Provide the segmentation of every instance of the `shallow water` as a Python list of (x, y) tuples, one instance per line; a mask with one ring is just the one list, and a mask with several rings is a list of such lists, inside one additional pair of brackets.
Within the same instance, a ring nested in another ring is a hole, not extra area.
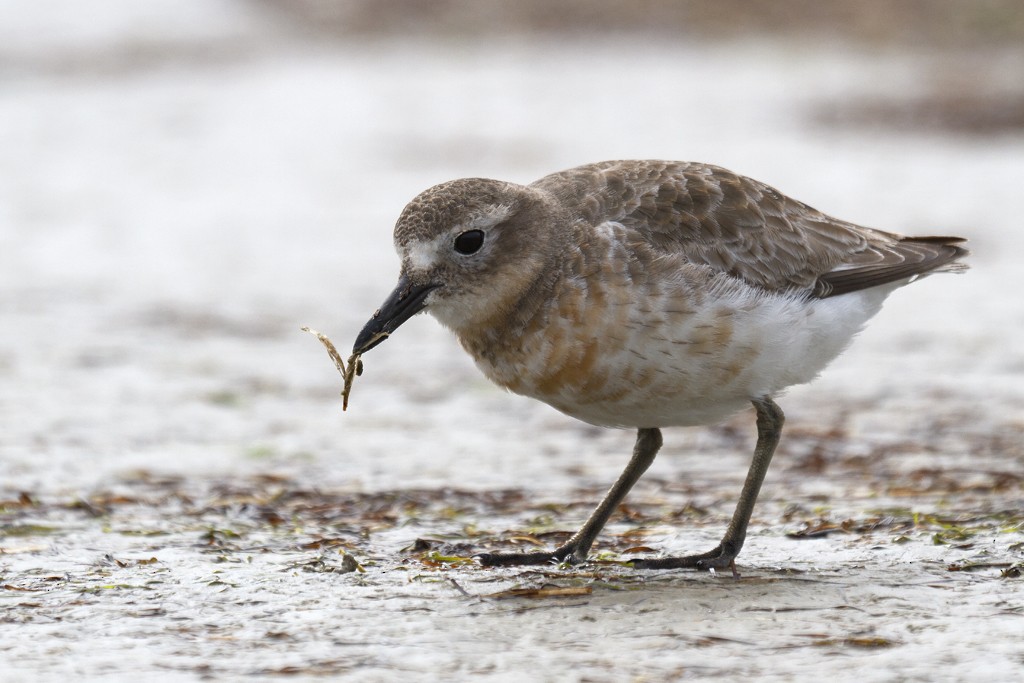
[[(949, 64), (935, 55), (865, 52), (842, 47), (608, 41), (463, 43), (399, 42), (310, 43), (291, 35), (245, 3), (186, 3), (173, 23), (144, 16), (122, 23), (118, 2), (97, 4), (91, 27), (35, 41), (9, 39), (32, 29), (31, 17), (4, 23), (0, 92), (0, 417), (0, 656), (7, 681), (91, 678), (186, 680), (284, 674), (301, 679), (346, 673), (377, 681), (420, 673), (508, 678), (539, 670), (552, 680), (741, 676), (780, 681), (813, 674), (843, 680), (1010, 679), (1024, 669), (1022, 584), (1015, 568), (1023, 560), (1024, 312), (1019, 196), (1024, 180), (1024, 133), (971, 135), (862, 122), (844, 127), (821, 115), (868, 99), (902, 101), (926, 89)], [(395, 282), (390, 226), (406, 201), (428, 185), (462, 175), (525, 180), (591, 160), (634, 157), (700, 159), (755, 176), (829, 213), (887, 230), (968, 235), (974, 250), (968, 275), (930, 278), (894, 294), (866, 332), (817, 382), (781, 398), (788, 425), (740, 560), (743, 579), (684, 572), (633, 572), (614, 563), (640, 548), (677, 554), (714, 546), (732, 509), (754, 440), (751, 414), (708, 429), (667, 430), (665, 451), (595, 548), (601, 562), (575, 569), (493, 570), (446, 560), (509, 543), (551, 543), (576, 526), (625, 463), (633, 435), (583, 425), (487, 384), (445, 331), (421, 316), (368, 356), (347, 413), (341, 413), (339, 378), (317, 341), (298, 330), (308, 324), (329, 334), (343, 351)], [(506, 590), (551, 587), (579, 589), (569, 595), (514, 596)], [(1020, 67), (1020, 60), (992, 54), (992, 80)]]

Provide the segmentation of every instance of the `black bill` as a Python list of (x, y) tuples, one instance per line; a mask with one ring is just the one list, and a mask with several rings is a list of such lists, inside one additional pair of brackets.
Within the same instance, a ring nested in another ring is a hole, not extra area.
[(396, 287), (358, 335), (353, 348), (353, 353), (361, 354), (373, 348), (382, 342), (396, 329), (406, 321), (425, 307), (425, 297), (440, 285), (435, 284), (417, 285), (412, 283), (403, 274)]

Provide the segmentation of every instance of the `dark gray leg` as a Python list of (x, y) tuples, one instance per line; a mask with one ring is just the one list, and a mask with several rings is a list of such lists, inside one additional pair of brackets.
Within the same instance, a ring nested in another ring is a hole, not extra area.
[(744, 543), (747, 527), (762, 484), (781, 434), (784, 418), (782, 411), (769, 397), (752, 401), (757, 413), (758, 438), (751, 466), (742, 489), (737, 507), (721, 543), (711, 551), (694, 555), (633, 561), (632, 565), (637, 568), (654, 569), (685, 568), (730, 568), (737, 575), (734, 562)]
[(517, 553), (492, 553), (477, 555), (477, 559), (485, 566), (535, 565), (566, 561), (576, 564), (585, 561), (593, 542), (612, 514), (636, 482), (650, 466), (662, 444), (662, 438), (659, 428), (640, 428), (638, 432), (631, 460), (604, 498), (585, 523), (566, 543), (551, 552)]

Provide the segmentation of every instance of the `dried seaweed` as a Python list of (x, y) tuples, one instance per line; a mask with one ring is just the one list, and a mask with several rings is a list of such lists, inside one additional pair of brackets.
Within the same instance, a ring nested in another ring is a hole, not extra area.
[(538, 588), (514, 588), (480, 596), (493, 599), (571, 597), (592, 595), (593, 590), (592, 586), (546, 586)]
[(315, 335), (324, 346), (343, 379), (343, 388), (341, 394), (343, 401), (343, 411), (347, 410), (351, 390), (356, 376), (361, 376), (363, 367), (360, 353), (353, 353), (349, 358), (347, 363), (343, 361), (340, 354), (330, 339), (325, 335), (305, 325), (300, 330)]

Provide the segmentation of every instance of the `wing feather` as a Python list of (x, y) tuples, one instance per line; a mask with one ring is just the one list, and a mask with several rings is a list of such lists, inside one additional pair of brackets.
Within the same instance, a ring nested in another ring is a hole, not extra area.
[(968, 253), (955, 237), (905, 237), (835, 219), (758, 181), (715, 166), (696, 163), (653, 161), (612, 161), (580, 167), (542, 178), (533, 185), (558, 195), (567, 206), (579, 207), (576, 218), (595, 225), (607, 221), (622, 224), (651, 249), (723, 272), (756, 286), (773, 291), (801, 290), (821, 299), (960, 266), (954, 262)]

